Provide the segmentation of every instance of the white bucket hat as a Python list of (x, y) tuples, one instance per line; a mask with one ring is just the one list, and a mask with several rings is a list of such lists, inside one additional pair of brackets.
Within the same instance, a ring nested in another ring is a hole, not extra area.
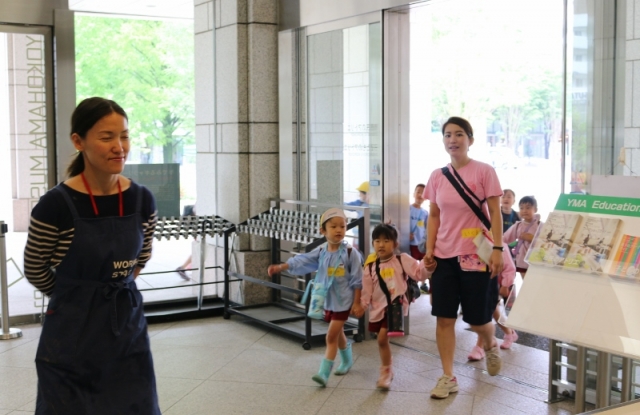
[(340, 217), (346, 220), (347, 222), (347, 217), (342, 209), (334, 208), (330, 208), (322, 214), (320, 222), (321, 227), (327, 221), (335, 217)]

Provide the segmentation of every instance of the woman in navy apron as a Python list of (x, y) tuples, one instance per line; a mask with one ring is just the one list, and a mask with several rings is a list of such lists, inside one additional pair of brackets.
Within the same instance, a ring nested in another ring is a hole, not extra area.
[(101, 98), (89, 98), (79, 104), (72, 117), (72, 141), (79, 153), (69, 168), (70, 178), (44, 195), (33, 211), (25, 255), (25, 275), (34, 286), (51, 296), (36, 356), (38, 383), (36, 414), (110, 414), (160, 414), (152, 357), (141, 295), (134, 280), (150, 256), (153, 231), (157, 219), (153, 197), (147, 189), (120, 175), (129, 150), (127, 114), (115, 102)]

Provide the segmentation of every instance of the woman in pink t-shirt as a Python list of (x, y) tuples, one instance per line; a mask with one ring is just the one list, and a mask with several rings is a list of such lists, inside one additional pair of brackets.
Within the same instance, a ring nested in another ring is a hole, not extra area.
[(451, 162), (447, 167), (453, 177), (490, 221), (494, 247), (488, 264), (483, 263), (476, 254), (476, 247), (472, 239), (485, 229), (482, 222), (439, 168), (432, 173), (425, 188), (424, 197), (431, 202), (427, 228), (426, 254), (423, 260), (426, 268), (437, 266), (431, 280), (432, 296), (432, 315), (437, 317), (436, 338), (444, 373), (431, 393), (431, 397), (441, 399), (458, 390), (457, 380), (453, 374), (453, 364), (455, 345), (455, 324), (458, 314), (458, 306), (462, 306), (463, 318), (482, 339), (486, 352), (487, 371), (493, 376), (500, 372), (501, 363), (492, 315), (498, 300), (498, 283), (495, 277), (502, 272), (503, 265), (502, 250), (502, 218), (500, 206), (501, 186), (493, 166), (471, 159), (468, 154), (469, 147), (474, 143), (473, 131), (469, 121), (459, 117), (451, 117), (443, 126), (442, 130), (445, 149), (450, 156)]

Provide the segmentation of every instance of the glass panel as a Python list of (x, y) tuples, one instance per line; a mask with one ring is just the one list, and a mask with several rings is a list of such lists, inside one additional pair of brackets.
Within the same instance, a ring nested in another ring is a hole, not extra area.
[[(177, 216), (181, 214), (184, 206), (195, 202), (195, 175), (194, 58), (193, 22), (103, 17), (77, 14), (75, 20), (76, 40), (77, 101), (93, 96), (100, 96), (115, 100), (127, 111), (132, 133), (132, 147), (129, 154), (126, 173), (152, 190), (159, 189), (158, 184), (149, 180), (163, 172), (179, 174), (179, 180), (175, 182), (175, 191), (156, 193), (160, 216)], [(103, 33), (110, 33), (110, 42), (104, 42)], [(156, 167), (131, 167), (139, 164), (152, 164)]]
[[(450, 116), (460, 116), (469, 120), (474, 129), (474, 141), (469, 151), (469, 157), (493, 165), (503, 189), (512, 189), (516, 196), (512, 209), (518, 211), (518, 202), (523, 196), (534, 195), (538, 202), (538, 212), (544, 218), (553, 210), (562, 185), (563, 78), (564, 10), (562, 1), (516, 2), (508, 0), (456, 0), (430, 3), (409, 8), (409, 89), (398, 94), (409, 94), (410, 181), (402, 191), (410, 204), (416, 185), (427, 181), (433, 171), (450, 163), (450, 158), (443, 145), (442, 125)], [(548, 339), (525, 333), (520, 340), (540, 350), (548, 351)], [(390, 70), (403, 74), (408, 72), (401, 66)], [(517, 277), (515, 284), (518, 290), (523, 280)], [(542, 366), (535, 370), (547, 371), (547, 367)]]
[[(102, 96), (118, 102), (128, 113), (131, 144), (124, 175), (148, 187), (155, 196), (160, 219), (187, 214), (196, 201), (194, 69), (194, 47), (193, 20), (154, 20), (91, 15), (77, 13), (75, 19), (77, 101), (93, 96)], [(198, 263), (190, 264), (194, 240), (184, 239), (154, 241), (153, 255), (137, 281), (140, 290), (189, 284), (190, 269), (197, 268)], [(180, 287), (172, 290), (148, 291), (144, 293), (145, 303), (193, 297), (197, 294), (197, 287)], [(188, 268), (184, 277), (173, 271), (178, 268)], [(103, 41), (108, 32), (109, 42)]]
[(574, 193), (591, 193), (590, 175), (603, 175), (622, 174), (622, 164), (627, 167), (626, 175), (631, 173), (625, 163), (617, 164), (617, 157), (623, 144), (623, 138), (614, 137), (616, 112), (625, 105), (619, 105), (620, 98), (616, 97), (616, 92), (623, 96), (624, 81), (617, 86), (615, 81), (616, 39), (616, 2), (604, 0), (573, 0), (568, 2), (567, 67), (567, 134), (568, 142), (566, 170), (567, 192)]
[(308, 92), (308, 133), (309, 199), (323, 203), (361, 205), (372, 206), (372, 220), (379, 220), (381, 213), (382, 136), (381, 132), (382, 94), (382, 39), (380, 22), (308, 36), (308, 62), (307, 72)]
[(567, 121), (567, 144), (566, 179), (568, 183), (567, 189), (569, 193), (586, 193), (587, 179), (587, 138), (589, 126), (589, 105), (592, 92), (592, 56), (588, 56), (592, 48), (588, 47), (593, 36), (593, 22), (589, 24), (587, 1), (577, 0), (569, 2), (568, 16), (570, 19), (567, 48), (568, 52), (567, 89)]
[(461, 116), (468, 119), (474, 128), (475, 140), (469, 153), (472, 158), (491, 164), (495, 167), (503, 187), (514, 190), (516, 195), (514, 209), (518, 210), (518, 200), (525, 195), (534, 195), (538, 202), (538, 213), (545, 217), (553, 208), (561, 189), (561, 144), (563, 72), (563, 1), (545, 0), (537, 2), (515, 2), (508, 0), (490, 0), (479, 2), (471, 0), (458, 0), (437, 3), (411, 9), (410, 82), (410, 108), (411, 172), (407, 194), (412, 195), (416, 184), (425, 182), (433, 170), (450, 162), (442, 144), (441, 125), (451, 116)]
[(23, 254), (31, 209), (48, 189), (48, 126), (53, 115), (47, 113), (47, 87), (49, 70), (45, 68), (45, 54), (52, 52), (45, 46), (47, 37), (41, 34), (13, 33), (0, 33), (0, 178), (0, 219), (8, 224), (9, 232), (6, 236), (7, 262), (7, 279), (9, 286), (9, 310), (10, 316), (33, 314), (40, 313), (41, 301), (34, 300), (35, 290), (23, 277)]

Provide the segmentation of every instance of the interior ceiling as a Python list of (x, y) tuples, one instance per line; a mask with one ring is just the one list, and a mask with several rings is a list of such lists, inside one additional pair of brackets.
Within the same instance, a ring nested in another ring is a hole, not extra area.
[(150, 17), (193, 19), (194, 9), (194, 0), (111, 0), (107, 1), (103, 0), (68, 0), (70, 9), (76, 11), (123, 15), (132, 15)]

